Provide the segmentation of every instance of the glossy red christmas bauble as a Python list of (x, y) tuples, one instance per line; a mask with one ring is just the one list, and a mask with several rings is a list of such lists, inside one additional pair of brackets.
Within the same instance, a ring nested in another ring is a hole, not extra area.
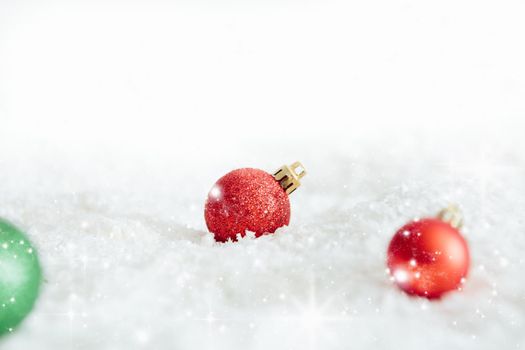
[(209, 192), (205, 207), (205, 218), (208, 229), (213, 233), (217, 241), (224, 242), (230, 239), (235, 241), (237, 234), (245, 235), (246, 231), (254, 232), (257, 237), (267, 233), (274, 233), (278, 228), (289, 224), (290, 218), (290, 205), (288, 195), (271, 174), (258, 169), (244, 168), (232, 171), (218, 180)]
[(387, 265), (394, 281), (402, 290), (411, 295), (415, 295), (432, 299), (441, 297), (444, 293), (461, 288), (469, 268), (469, 253), (467, 243), (457, 229), (453, 227), (448, 223), (438, 219), (428, 218), (409, 223), (398, 230), (392, 239), (388, 248)]

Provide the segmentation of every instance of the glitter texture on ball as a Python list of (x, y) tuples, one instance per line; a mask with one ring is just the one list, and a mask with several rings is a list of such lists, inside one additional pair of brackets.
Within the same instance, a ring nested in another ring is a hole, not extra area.
[(213, 233), (217, 241), (224, 242), (230, 239), (235, 241), (239, 233), (243, 237), (247, 231), (254, 232), (257, 238), (264, 234), (274, 233), (279, 228), (290, 223), (290, 205), (288, 195), (278, 181), (270, 174), (262, 170), (250, 168), (244, 168), (232, 171), (218, 180), (209, 192), (205, 205), (205, 218), (208, 229)]

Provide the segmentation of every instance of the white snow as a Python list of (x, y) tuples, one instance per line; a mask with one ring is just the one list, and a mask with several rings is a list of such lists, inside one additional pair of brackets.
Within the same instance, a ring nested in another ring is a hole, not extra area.
[[(118, 157), (109, 162), (105, 155), (68, 158), (62, 151), (20, 158), (3, 150), (0, 215), (24, 228), (38, 247), (46, 278), (37, 308), (18, 331), (2, 340), (5, 349), (268, 349), (418, 348), (439, 349), (443, 347), (489, 349), (499, 346), (516, 349), (524, 345), (525, 305), (523, 216), (525, 187), (523, 157), (506, 146), (483, 153), (484, 167), (494, 169), (490, 179), (477, 171), (480, 151), (461, 142), (454, 153), (434, 152), (435, 144), (417, 148), (399, 143), (384, 147), (356, 140), (345, 152), (330, 147), (325, 156), (303, 153), (300, 159), (309, 171), (301, 188), (292, 195), (292, 224), (272, 235), (260, 238), (246, 237), (237, 243), (217, 244), (207, 232), (203, 219), (203, 201), (214, 180), (233, 168), (254, 165), (270, 171), (294, 159), (295, 152), (277, 158), (271, 145), (263, 152), (259, 146), (247, 145), (234, 154), (206, 164), (165, 156), (158, 159)], [(436, 302), (409, 298), (395, 288), (385, 270), (386, 247), (395, 230), (413, 217), (432, 215), (451, 202), (459, 203), (466, 219), (465, 233), (472, 253), (472, 268), (462, 290)]]

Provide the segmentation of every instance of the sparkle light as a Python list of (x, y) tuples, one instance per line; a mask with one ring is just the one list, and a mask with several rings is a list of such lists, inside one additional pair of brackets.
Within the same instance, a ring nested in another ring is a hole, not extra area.
[(409, 277), (407, 271), (406, 271), (402, 269), (399, 269), (394, 272), (394, 278), (397, 282), (402, 283), (407, 282)]
[(221, 196), (221, 188), (220, 190), (219, 186), (213, 186), (212, 190), (211, 188), (209, 195), (211, 195), (209, 196), (215, 199), (219, 199)]
[(314, 330), (320, 328), (323, 324), (323, 316), (321, 312), (314, 306), (311, 305), (307, 308), (306, 308), (300, 316), (301, 326), (308, 330)]

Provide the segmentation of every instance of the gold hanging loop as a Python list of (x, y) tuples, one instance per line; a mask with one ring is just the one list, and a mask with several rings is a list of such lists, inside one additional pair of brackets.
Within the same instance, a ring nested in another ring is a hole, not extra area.
[(463, 225), (463, 216), (460, 210), (457, 205), (452, 204), (445, 208), (443, 209), (438, 213), (437, 218), (443, 221), (448, 223), (455, 228), (460, 229)]
[(279, 183), (286, 192), (288, 194), (290, 194), (298, 188), (301, 184), (300, 179), (306, 175), (306, 171), (302, 164), (298, 161), (290, 165), (284, 165), (275, 172), (273, 176)]

